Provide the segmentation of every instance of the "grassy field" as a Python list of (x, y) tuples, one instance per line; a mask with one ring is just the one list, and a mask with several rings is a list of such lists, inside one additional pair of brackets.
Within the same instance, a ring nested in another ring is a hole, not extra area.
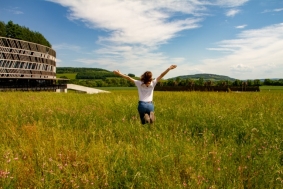
[(260, 86), (260, 91), (263, 92), (283, 92), (283, 86)]
[(63, 76), (67, 77), (69, 79), (76, 79), (76, 77), (77, 73), (65, 73), (61, 74), (56, 74), (56, 77), (59, 78)]
[(154, 102), (157, 119), (155, 124), (142, 126), (139, 121), (137, 110), (137, 91), (124, 91), (120, 90), (105, 94), (52, 93), (42, 92), (3, 92), (0, 96), (0, 110), (1, 114), (0, 125), (0, 188), (173, 188), (283, 188), (283, 116), (283, 93), (217, 93), (195, 92), (155, 92)]
[(137, 87), (96, 87), (97, 89), (109, 91), (129, 91), (127, 90), (133, 91), (137, 91)]

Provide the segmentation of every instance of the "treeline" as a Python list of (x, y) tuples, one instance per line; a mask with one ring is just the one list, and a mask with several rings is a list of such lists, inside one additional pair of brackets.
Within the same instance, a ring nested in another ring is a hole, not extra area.
[(123, 78), (104, 78), (106, 79), (96, 80), (91, 80), (93, 79), (87, 80), (83, 79), (85, 80), (74, 79), (69, 81), (68, 83), (72, 84), (83, 85), (81, 86), (92, 87), (131, 87), (136, 86), (133, 83)]
[(104, 69), (98, 68), (88, 68), (72, 67), (57, 67), (56, 69), (56, 73), (60, 74), (65, 73), (91, 73), (99, 71), (111, 72), (109, 71)]
[(249, 86), (260, 86), (264, 85), (275, 86), (283, 86), (283, 79), (274, 80), (268, 79), (264, 79), (266, 80), (262, 81), (258, 79), (253, 80), (249, 80), (243, 81), (236, 79), (233, 83), (232, 81), (232, 86), (240, 86), (244, 85)]
[[(205, 80), (202, 78), (197, 79), (199, 80), (191, 79), (176, 79), (162, 80), (156, 85), (160, 87), (177, 86), (204, 87), (216, 86), (219, 87), (253, 87), (265, 85), (282, 86), (283, 86), (283, 81), (282, 79), (278, 80), (273, 80), (272, 85), (269, 79), (267, 79), (263, 82), (257, 79), (255, 80), (246, 80), (248, 81), (235, 80), (234, 82), (222, 80), (218, 81)], [(90, 87), (131, 87), (135, 86), (134, 84), (121, 77), (114, 77), (106, 78), (108, 77), (104, 77), (101, 79), (78, 79), (70, 80), (68, 83), (76, 84), (85, 86)], [(136, 78), (134, 79), (138, 79), (140, 78)]]
[(48, 47), (52, 47), (50, 43), (45, 38), (41, 33), (33, 31), (32, 32), (29, 28), (15, 24), (11, 21), (9, 21), (6, 25), (4, 21), (0, 21), (0, 35), (1, 37), (5, 37), (17, 39), (35, 43), (43, 45)]
[(252, 80), (246, 80), (244, 81), (236, 79), (235, 81), (223, 80), (216, 81), (210, 80), (204, 80), (203, 78), (195, 79), (190, 79), (192, 78), (186, 79), (182, 79), (178, 77), (175, 79), (170, 79), (163, 81), (158, 84), (160, 86), (236, 86), (234, 87), (241, 86), (259, 86), (266, 85), (279, 86), (283, 86), (283, 79), (276, 80), (266, 79), (262, 82), (262, 81), (258, 79)]
[(283, 79), (273, 80), (269, 79), (265, 79), (263, 82), (263, 85), (272, 86), (283, 86)]
[(99, 71), (94, 72), (96, 73), (86, 72), (77, 73), (76, 78), (77, 79), (105, 79), (109, 77), (118, 77), (113, 73), (111, 72)]

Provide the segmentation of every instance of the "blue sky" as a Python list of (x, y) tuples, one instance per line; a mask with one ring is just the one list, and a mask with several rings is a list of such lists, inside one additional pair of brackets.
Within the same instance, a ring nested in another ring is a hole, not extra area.
[(101, 68), (113, 71), (117, 69), (126, 74), (132, 73), (138, 76), (148, 70), (152, 71), (155, 78), (171, 64), (179, 65), (176, 69), (168, 73), (165, 78), (201, 73), (224, 75), (239, 79), (282, 78), (283, 72), (283, 0), (142, 0), (19, 0), (0, 0), (0, 20), (6, 23), (10, 20), (33, 31), (37, 31), (43, 34), (57, 53), (57, 66), (64, 67), (86, 67)]

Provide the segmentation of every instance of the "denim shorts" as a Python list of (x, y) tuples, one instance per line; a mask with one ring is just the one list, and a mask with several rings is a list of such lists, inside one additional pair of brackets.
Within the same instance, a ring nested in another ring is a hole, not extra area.
[(146, 114), (150, 115), (151, 114), (149, 113), (154, 111), (154, 106), (153, 102), (149, 102), (139, 101), (138, 106), (138, 110), (140, 117), (141, 123), (144, 124), (145, 124), (145, 122), (144, 115)]

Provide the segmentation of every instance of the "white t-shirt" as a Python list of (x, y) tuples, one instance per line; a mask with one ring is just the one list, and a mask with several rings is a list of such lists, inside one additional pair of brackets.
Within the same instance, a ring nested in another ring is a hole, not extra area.
[(136, 87), (137, 85), (139, 97), (139, 101), (143, 101), (148, 102), (153, 100), (153, 95), (154, 87), (156, 86), (157, 82), (157, 80), (156, 79), (152, 80), (152, 81), (149, 86), (146, 86), (142, 81), (138, 80), (134, 80)]

